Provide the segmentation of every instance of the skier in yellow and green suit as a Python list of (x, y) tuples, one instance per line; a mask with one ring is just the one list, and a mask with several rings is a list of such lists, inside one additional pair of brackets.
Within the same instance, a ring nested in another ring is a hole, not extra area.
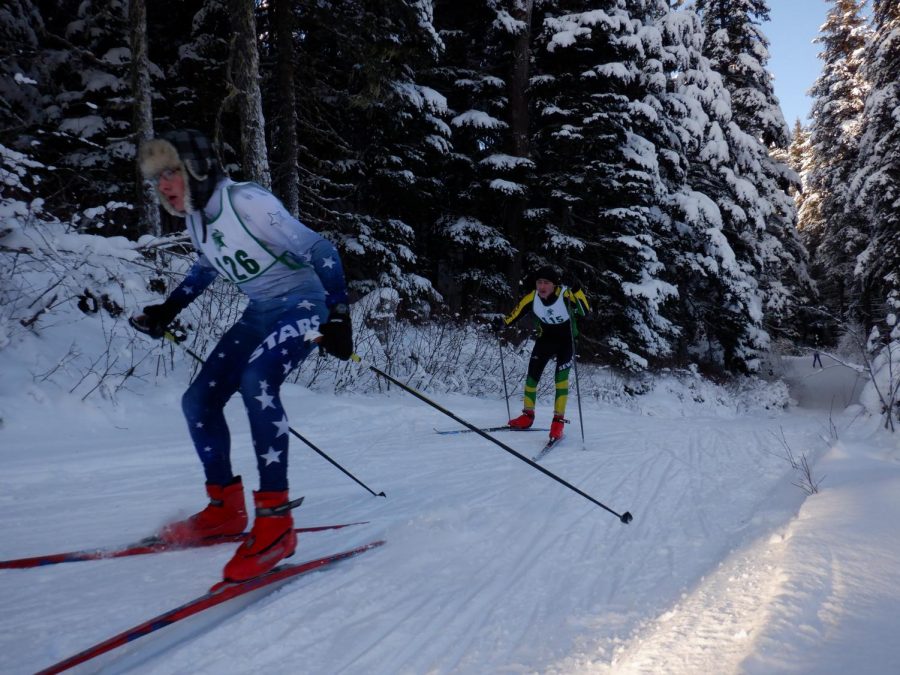
[(536, 393), (539, 380), (546, 365), (552, 357), (556, 357), (554, 415), (550, 430), (550, 438), (556, 440), (562, 438), (565, 421), (564, 415), (568, 397), (569, 372), (572, 366), (574, 337), (578, 334), (574, 317), (585, 315), (590, 308), (583, 291), (571, 289), (560, 284), (560, 275), (551, 266), (544, 266), (536, 272), (536, 288), (523, 297), (512, 312), (505, 317), (497, 319), (497, 326), (501, 328), (511, 325), (523, 316), (526, 309), (530, 307), (535, 319), (537, 334), (529, 363), (524, 391), (524, 404), (522, 414), (508, 422), (511, 428), (520, 430), (530, 428), (534, 422)]

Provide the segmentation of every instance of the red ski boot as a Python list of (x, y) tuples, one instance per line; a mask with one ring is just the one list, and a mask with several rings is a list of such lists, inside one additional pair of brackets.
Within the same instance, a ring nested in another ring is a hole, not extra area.
[(245, 504), (241, 479), (239, 475), (232, 483), (226, 486), (207, 484), (206, 488), (210, 501), (206, 508), (184, 520), (175, 522), (165, 526), (159, 533), (160, 538), (173, 545), (186, 545), (211, 536), (239, 534), (244, 531), (248, 521)]
[(515, 418), (509, 420), (508, 424), (509, 428), (522, 430), (530, 428), (534, 422), (535, 414), (533, 409), (523, 409), (522, 414)]
[(225, 566), (223, 576), (226, 581), (245, 581), (261, 575), (272, 569), (283, 559), (293, 555), (297, 544), (297, 537), (293, 527), (293, 519), (289, 509), (300, 504), (290, 504), (287, 490), (277, 492), (253, 492), (256, 509), (256, 518), (249, 536), (237, 550), (232, 558)]
[(564, 424), (569, 422), (561, 415), (555, 414), (552, 421), (549, 434), (549, 438), (554, 441), (557, 441), (563, 437), (564, 433)]

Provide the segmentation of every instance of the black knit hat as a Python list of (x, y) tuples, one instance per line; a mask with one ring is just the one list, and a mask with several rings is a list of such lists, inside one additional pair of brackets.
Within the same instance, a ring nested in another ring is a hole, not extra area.
[[(199, 131), (191, 129), (181, 129), (162, 134), (160, 137), (147, 141), (140, 146), (138, 159), (140, 168), (145, 179), (152, 179), (165, 169), (181, 169), (185, 178), (185, 212), (189, 213), (202, 209), (210, 199), (217, 184), (224, 176), (209, 139)], [(185, 213), (176, 213), (165, 198), (161, 198), (160, 203), (173, 215), (183, 217)]]
[(556, 269), (548, 265), (544, 265), (537, 270), (534, 275), (534, 280), (543, 279), (551, 282), (555, 285), (559, 285), (560, 279), (560, 275), (556, 270)]

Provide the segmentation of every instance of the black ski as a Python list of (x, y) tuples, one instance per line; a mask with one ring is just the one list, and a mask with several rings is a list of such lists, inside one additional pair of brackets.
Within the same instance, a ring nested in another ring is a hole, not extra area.
[(533, 457), (532, 461), (538, 462), (551, 452), (554, 448), (558, 446), (563, 439), (563, 437), (553, 439), (552, 437), (545, 445), (538, 454)]
[[(517, 432), (528, 431), (550, 431), (546, 428), (538, 428), (534, 427), (525, 429), (519, 429), (511, 427), (507, 425), (484, 428), (480, 428), (479, 431), (486, 432), (511, 431)], [(443, 430), (435, 429), (435, 432), (442, 435), (448, 435), (474, 432), (474, 429), (464, 428), (463, 429)]]

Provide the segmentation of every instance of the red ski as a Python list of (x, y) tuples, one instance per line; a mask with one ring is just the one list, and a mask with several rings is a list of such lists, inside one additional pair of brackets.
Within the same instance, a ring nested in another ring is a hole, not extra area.
[(48, 675), (62, 672), (153, 632), (235, 598), (265, 587), (269, 587), (312, 571), (318, 570), (382, 545), (385, 541), (376, 541), (355, 548), (298, 564), (280, 566), (261, 576), (244, 582), (235, 582), (217, 585), (217, 589), (151, 619), (40, 671), (37, 675)]
[[(171, 545), (154, 536), (143, 539), (138, 542), (121, 547), (91, 549), (0, 561), (0, 569), (22, 569), (62, 563), (116, 558), (211, 546), (227, 543), (243, 541), (249, 533), (209, 537), (195, 543), (184, 545)], [(304, 533), (340, 529), (356, 525), (366, 524), (368, 520), (352, 523), (295, 528), (296, 533)]]

